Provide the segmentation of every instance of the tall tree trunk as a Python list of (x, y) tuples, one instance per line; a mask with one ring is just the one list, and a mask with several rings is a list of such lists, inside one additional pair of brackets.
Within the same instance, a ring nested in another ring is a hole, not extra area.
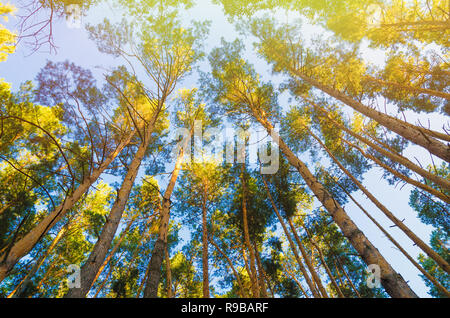
[(172, 286), (172, 279), (171, 266), (170, 257), (168, 249), (168, 247), (166, 244), (165, 255), (166, 268), (167, 284), (167, 296), (168, 298), (172, 298), (173, 297)]
[(372, 108), (366, 106), (354, 99), (335, 89), (322, 84), (297, 70), (292, 70), (294, 74), (307, 83), (315, 87), (347, 105), (366, 116), (372, 119), (406, 139), (428, 150), (433, 154), (450, 163), (450, 147), (431, 136), (438, 134), (437, 133), (408, 123), (380, 112)]
[(202, 212), (202, 261), (203, 283), (203, 298), (210, 298), (209, 283), (209, 279), (208, 256), (208, 241), (207, 218), (207, 214), (206, 199), (207, 189), (205, 189), (203, 197)]
[(328, 295), (321, 281), (321, 280), (314, 267), (309, 256), (306, 251), (300, 238), (297, 233), (296, 229), (291, 219), (292, 218), (287, 218), (289, 224), (292, 232), (293, 232), (295, 240), (296, 240), (297, 244), (299, 247), (306, 264), (307, 264), (308, 268), (311, 273), (313, 278), (319, 289), (321, 293), (324, 298), (328, 298)]
[(443, 286), (432, 276), (408, 254), (408, 253), (379, 223), (369, 214), (367, 210), (363, 208), (359, 202), (357, 202), (354, 198), (343, 186), (338, 183), (336, 183), (346, 194), (359, 208), (383, 233), (402, 253), (421, 273), (440, 290), (448, 296), (446, 297), (450, 297), (450, 292)]
[(131, 226), (136, 219), (138, 215), (138, 213), (136, 213), (131, 219), (128, 223), (126, 227), (120, 234), (120, 236), (118, 240), (111, 251), (102, 264), (93, 280), (90, 289), (94, 285), (98, 278), (101, 274), (106, 266), (110, 261), (123, 241)]
[(288, 278), (290, 278), (295, 281), (297, 285), (305, 297), (306, 298), (310, 298), (308, 294), (306, 292), (301, 284), (296, 277), (284, 262), (282, 265), (286, 273), (290, 275), (288, 277), (285, 273), (285, 276)]
[(126, 175), (118, 192), (116, 200), (114, 203), (107, 220), (103, 227), (101, 234), (87, 260), (81, 269), (81, 288), (74, 288), (69, 291), (65, 297), (70, 298), (83, 298), (88, 293), (93, 281), (105, 259), (105, 258), (118, 227), (124, 210), (137, 175), (140, 166), (151, 140), (151, 136), (154, 125), (154, 121), (151, 126), (147, 130), (139, 147), (131, 163), (128, 168)]
[(402, 221), (398, 219), (380, 202), (376, 199), (374, 195), (370, 192), (348, 171), (331, 152), (313, 132), (309, 130), (309, 134), (315, 139), (328, 154), (331, 158), (339, 167), (353, 182), (385, 215), (387, 217), (398, 227), (418, 246), (430, 257), (435, 260), (438, 265), (447, 272), (450, 273), (450, 266), (437, 252), (432, 249), (408, 228)]
[(335, 279), (335, 278), (326, 262), (325, 261), (323, 253), (318, 243), (313, 239), (308, 230), (305, 226), (304, 228), (305, 230), (311, 243), (316, 249), (318, 251), (321, 262), (326, 271), (328, 276), (329, 276), (330, 280), (335, 288), (340, 298), (345, 298), (345, 296), (342, 292), (338, 284)]
[(342, 263), (340, 262), (339, 257), (336, 257), (337, 260), (340, 267), (351, 287), (359, 299), (361, 296), (358, 290), (347, 273)]
[(68, 227), (68, 223), (60, 229), (48, 248), (45, 251), (39, 258), (31, 269), (24, 278), (18, 285), (6, 298), (15, 298), (22, 297), (23, 292), (25, 291), (29, 283), (33, 277), (39, 269), (50, 254), (54, 248), (59, 242), (66, 232)]
[[(167, 238), (169, 225), (170, 215), (171, 196), (175, 187), (176, 183), (182, 164), (184, 156), (184, 150), (188, 145), (190, 141), (189, 137), (180, 149), (177, 158), (174, 169), (172, 172), (170, 180), (163, 197), (162, 202), (160, 222), (158, 238), (153, 249), (149, 267), (149, 274), (144, 291), (144, 298), (156, 298), (161, 274), (161, 266), (162, 264), (164, 251), (167, 247)], [(192, 137), (192, 129), (191, 133), (190, 137)]]
[[(36, 286), (36, 292), (33, 294), (36, 294), (40, 292), (41, 287), (45, 282), (50, 275), (51, 274), (53, 274), (52, 276), (55, 277), (59, 276), (61, 273), (55, 275), (52, 272), (52, 270), (60, 259), (61, 259), (61, 255), (56, 256), (56, 260), (50, 263), (46, 270), (46, 271), (44, 275), (41, 279)], [(32, 298), (33, 295), (29, 295), (28, 298)]]
[[(367, 265), (376, 264), (380, 266), (381, 272), (381, 282), (388, 294), (394, 297), (418, 297), (408, 285), (401, 275), (397, 273), (350, 218), (340, 205), (314, 176), (303, 162), (295, 155), (274, 130), (272, 125), (265, 120), (259, 117), (260, 122), (270, 135), (274, 136), (277, 143), (291, 165), (297, 169), (311, 190), (326, 209), (335, 222), (340, 228), (342, 232), (362, 258)], [(257, 119), (257, 114), (254, 115)]]
[(108, 168), (111, 163), (130, 141), (134, 135), (133, 131), (125, 140), (121, 141), (117, 148), (101, 163), (99, 167), (93, 170), (90, 176), (86, 177), (83, 181), (72, 194), (65, 198), (63, 202), (41, 221), (28, 233), (13, 246), (7, 255), (0, 255), (0, 282), (7, 276), (9, 272), (21, 258), (28, 254), (40, 239), (72, 208), (97, 180), (102, 173)]
[(300, 258), (296, 247), (284, 221), (276, 206), (264, 176), (261, 174), (263, 182), (265, 186), (268, 197), (271, 203), (273, 209), (280, 223), (287, 238), (292, 251), (306, 282), (310, 290), (314, 297), (318, 298), (322, 297), (315, 285), (309, 276), (307, 271)]
[[(260, 296), (258, 286), (255, 259), (255, 254), (250, 242), (250, 239), (248, 223), (248, 218), (246, 198), (246, 192), (247, 190), (245, 178), (245, 172), (246, 170), (244, 162), (241, 169), (242, 191), (242, 203), (243, 221), (244, 239), (246, 247), (249, 252), (250, 260), (250, 277), (252, 293), (254, 298), (258, 298)], [(244, 160), (245, 162), (245, 155)]]
[(209, 238), (209, 241), (216, 249), (227, 261), (229, 265), (232, 270), (238, 284), (240, 291), (240, 296), (243, 298), (247, 297), (246, 296), (245, 289), (240, 278), (239, 274), (235, 268), (232, 262), (228, 256), (215, 242), (211, 236), (207, 238)]
[(97, 291), (93, 297), (93, 298), (97, 298), (100, 293), (106, 284), (109, 278), (112, 274), (116, 264), (119, 263), (125, 251), (123, 251), (119, 256), (116, 262), (112, 261), (110, 262), (110, 266), (107, 274), (105, 278), (101, 284), (98, 288)]
[(142, 280), (139, 286), (136, 296), (136, 298), (139, 298), (142, 291), (143, 290), (150, 272), (150, 261), (146, 269), (146, 271)]
[(258, 267), (259, 279), (258, 277), (259, 284), (259, 288), (261, 295), (262, 298), (268, 298), (267, 293), (267, 288), (265, 284), (265, 272), (261, 262), (260, 256), (257, 247), (256, 243), (253, 243), (254, 247), (256, 259), (257, 269)]

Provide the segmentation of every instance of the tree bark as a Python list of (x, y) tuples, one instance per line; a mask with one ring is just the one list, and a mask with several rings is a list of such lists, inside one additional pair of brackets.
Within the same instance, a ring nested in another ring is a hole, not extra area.
[(105, 259), (107, 253), (119, 225), (120, 221), (138, 172), (140, 166), (151, 140), (151, 135), (154, 125), (152, 122), (152, 126), (148, 128), (140, 145), (130, 165), (129, 165), (127, 173), (118, 192), (116, 200), (111, 210), (107, 220), (103, 227), (102, 231), (88, 259), (81, 269), (81, 288), (73, 288), (64, 296), (67, 298), (83, 298), (88, 293), (93, 281)]
[[(144, 291), (144, 298), (156, 298), (161, 274), (161, 269), (164, 251), (167, 247), (167, 239), (170, 216), (170, 207), (171, 203), (170, 199), (174, 189), (180, 171), (184, 156), (184, 148), (189, 145), (187, 141), (181, 148), (178, 154), (174, 169), (172, 172), (170, 180), (163, 197), (162, 201), (161, 214), (158, 238), (153, 249), (149, 267), (150, 268), (149, 273)], [(192, 137), (192, 130), (191, 135)]]
[(166, 244), (165, 255), (166, 268), (167, 284), (167, 296), (168, 298), (172, 298), (173, 297), (172, 286), (172, 278), (171, 269), (170, 256), (168, 251), (168, 247)]

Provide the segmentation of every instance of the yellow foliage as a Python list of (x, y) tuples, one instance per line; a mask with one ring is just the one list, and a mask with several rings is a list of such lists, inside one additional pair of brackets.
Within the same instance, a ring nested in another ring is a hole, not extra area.
[[(15, 36), (10, 30), (6, 29), (4, 25), (0, 24), (0, 62), (5, 61), (8, 55), (14, 52), (15, 48)], [(4, 22), (8, 20), (8, 14), (12, 14), (15, 10), (15, 8), (9, 4), (0, 3), (0, 18), (3, 18)]]

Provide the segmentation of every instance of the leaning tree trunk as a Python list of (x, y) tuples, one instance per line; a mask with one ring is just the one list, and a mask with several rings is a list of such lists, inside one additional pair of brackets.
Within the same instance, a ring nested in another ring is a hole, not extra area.
[(450, 163), (450, 147), (447, 145), (437, 140), (431, 136), (440, 135), (440, 133), (419, 127), (413, 125), (390, 116), (371, 108), (335, 89), (322, 84), (315, 80), (296, 70), (292, 70), (293, 73), (307, 83), (315, 87), (331, 96), (349, 106), (355, 110), (374, 120), (394, 132), (406, 139), (428, 150), (433, 154)]
[(118, 240), (107, 257), (106, 258), (101, 266), (98, 271), (91, 284), (91, 288), (92, 288), (102, 273), (104, 269), (114, 256), (116, 252), (122, 243), (126, 236), (131, 226), (139, 214), (137, 212), (128, 223), (125, 229), (122, 231)]
[(291, 219), (287, 217), (288, 221), (288, 222), (293, 233), (298, 246), (305, 261), (313, 277), (313, 278), (324, 298), (328, 298), (328, 295), (322, 283), (320, 278), (312, 264), (311, 260), (306, 251), (300, 238), (297, 233), (296, 229)]
[(331, 271), (325, 260), (323, 253), (318, 243), (314, 241), (314, 239), (309, 235), (308, 231), (305, 226), (305, 230), (307, 233), (311, 243), (316, 249), (318, 251), (320, 260), (328, 275), (331, 281), (331, 282), (335, 288), (339, 298), (345, 298), (345, 296), (342, 292)]
[(439, 191), (423, 183), (409, 177), (401, 173), (384, 163), (379, 159), (369, 153), (365, 152), (358, 146), (350, 142), (341, 136), (340, 138), (343, 142), (359, 151), (364, 157), (375, 162), (379, 166), (383, 168), (398, 178), (404, 181), (433, 195), (437, 197), (446, 203), (450, 203), (450, 197)]
[(148, 128), (140, 145), (131, 163), (128, 168), (128, 170), (109, 215), (100, 235), (88, 259), (81, 269), (81, 288), (73, 288), (64, 296), (67, 298), (81, 298), (85, 297), (91, 287), (92, 283), (101, 267), (111, 244), (120, 222), (124, 210), (137, 175), (140, 166), (150, 142), (154, 124), (154, 123)]
[(361, 205), (340, 183), (336, 182), (336, 183), (342, 190), (355, 204), (383, 233), (400, 251), (422, 274), (440, 290), (448, 296), (446, 297), (450, 297), (450, 292), (443, 286), (429, 273), (411, 257), (408, 253), (378, 222), (369, 214), (367, 210), (362, 207)]
[[(249, 275), (250, 275), (251, 286), (253, 297), (258, 298), (259, 296), (259, 290), (258, 286), (256, 269), (255, 258), (255, 253), (251, 245), (250, 240), (249, 230), (248, 223), (248, 218), (246, 198), (246, 194), (245, 171), (245, 162), (242, 165), (241, 174), (242, 172), (242, 202), (243, 222), (244, 238), (245, 244), (249, 252), (250, 260), (250, 271)], [(245, 160), (245, 156), (244, 159)]]
[(207, 221), (207, 217), (206, 196), (207, 191), (205, 188), (202, 209), (202, 261), (203, 283), (203, 298), (210, 298), (209, 283), (209, 279), (208, 256), (208, 240)]
[(450, 265), (435, 251), (431, 248), (424, 242), (413, 232), (400, 220), (380, 202), (376, 199), (374, 195), (369, 191), (347, 170), (332, 153), (312, 131), (308, 129), (309, 133), (321, 146), (328, 154), (331, 158), (338, 166), (353, 182), (384, 214), (388, 218), (399, 228), (419, 247), (430, 257), (444, 270), (448, 273), (450, 273)]
[(260, 258), (256, 243), (254, 243), (254, 247), (256, 259), (256, 263), (259, 275), (258, 279), (259, 283), (259, 289), (261, 294), (260, 294), (262, 298), (268, 298), (267, 292), (267, 288), (265, 283), (265, 279), (266, 275)]
[(33, 277), (42, 265), (56, 245), (57, 245), (66, 232), (69, 224), (67, 224), (61, 228), (58, 233), (49, 246), (36, 262), (32, 268), (18, 285), (13, 292), (12, 291), (6, 298), (20, 298), (26, 289), (29, 283)]
[(299, 256), (297, 249), (295, 245), (284, 221), (276, 206), (264, 176), (261, 177), (265, 186), (268, 197), (271, 203), (273, 209), (282, 227), (290, 246), (299, 267), (310, 290), (314, 297), (321, 298), (320, 294), (317, 290), (315, 285), (312, 281), (304, 265)]
[(211, 236), (208, 237), (210, 243), (214, 246), (219, 253), (225, 258), (233, 272), (239, 287), (239, 292), (241, 297), (244, 298), (246, 297), (245, 292), (244, 286), (241, 279), (240, 278), (239, 274), (235, 268), (231, 260), (228, 256), (217, 244)]
[(162, 203), (158, 238), (154, 246), (149, 266), (149, 272), (144, 291), (144, 298), (156, 298), (161, 274), (161, 268), (164, 256), (164, 252), (167, 247), (167, 238), (169, 225), (170, 215), (171, 196), (173, 192), (182, 164), (184, 155), (184, 149), (188, 146), (187, 141), (191, 139), (187, 139), (186, 143), (181, 147), (177, 157), (176, 163), (170, 179), (169, 183), (163, 196)]
[(349, 241), (362, 258), (367, 265), (376, 264), (380, 267), (381, 273), (381, 283), (391, 297), (417, 297), (413, 290), (411, 289), (401, 275), (397, 273), (350, 218), (345, 211), (318, 180), (314, 176), (307, 167), (289, 148), (280, 137), (271, 124), (264, 119), (254, 114), (259, 121), (271, 136), (272, 135), (291, 165), (296, 168), (308, 186), (325, 208), (333, 219), (335, 223), (339, 226), (343, 234)]
[(418, 166), (412, 162), (408, 159), (396, 153), (387, 150), (379, 146), (368, 139), (354, 132), (330, 117), (327, 111), (315, 104), (310, 103), (320, 111), (323, 112), (327, 119), (333, 123), (336, 127), (341, 129), (353, 137), (365, 144), (369, 146), (381, 154), (417, 173), (423, 177), (433, 182), (444, 189), (450, 189), (450, 181), (433, 174), (426, 170)]
[(63, 202), (41, 221), (28, 233), (24, 237), (14, 244), (7, 255), (0, 255), (0, 282), (7, 276), (9, 272), (21, 258), (28, 254), (40, 240), (62, 217), (66, 215), (81, 198), (97, 180), (102, 173), (106, 170), (111, 163), (131, 140), (135, 133), (134, 132), (122, 141), (114, 151), (102, 162), (98, 168), (94, 169), (90, 176), (86, 177), (73, 193), (66, 198)]

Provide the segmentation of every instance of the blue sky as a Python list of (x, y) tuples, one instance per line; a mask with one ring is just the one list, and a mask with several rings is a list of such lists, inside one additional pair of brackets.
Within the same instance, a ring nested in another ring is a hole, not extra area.
[[(101, 81), (103, 71), (99, 66), (107, 68), (124, 62), (98, 52), (94, 43), (88, 39), (85, 29), (72, 29), (67, 27), (65, 21), (58, 21), (54, 30), (54, 39), (58, 48), (57, 53), (51, 55), (45, 52), (37, 52), (31, 55), (29, 49), (23, 45), (19, 45), (17, 52), (9, 57), (7, 61), (0, 64), (0, 77), (12, 84), (14, 90), (18, 89), (21, 82), (34, 79), (47, 60), (58, 61), (68, 60), (78, 65), (91, 69), (97, 78)], [(415, 212), (408, 205), (410, 186), (406, 186), (401, 189), (390, 186), (382, 178), (381, 170), (376, 168), (365, 175), (364, 185), (401, 220), (405, 219), (405, 224), (415, 231), (418, 236), (428, 243), (432, 227), (425, 225), (418, 220)], [(414, 291), (421, 297), (427, 297), (426, 288), (416, 269), (407, 260), (370, 221), (354, 204), (350, 203), (344, 207), (348, 214), (397, 271), (407, 280)], [(212, 21), (212, 26), (207, 44), (207, 51), (220, 43), (220, 38), (224, 36), (226, 40), (234, 40), (237, 35), (233, 26), (228, 23), (219, 7), (211, 4), (207, 1), (201, 0), (198, 5), (185, 16), (189, 19), (208, 19)], [(390, 228), (391, 224), (377, 208), (359, 192), (354, 196), (398, 241), (415, 259), (420, 251), (398, 228)], [(107, 4), (90, 10), (89, 17), (83, 18), (83, 23), (89, 22), (94, 24), (102, 20), (106, 16), (113, 20), (119, 20), (122, 15), (111, 6)], [(425, 165), (430, 161), (427, 153), (418, 147), (412, 145), (405, 154), (411, 158), (416, 157)], [(384, 56), (382, 52), (365, 49), (361, 52), (366, 60), (376, 64), (383, 63)], [(255, 55), (249, 52), (247, 58), (255, 65), (257, 70), (267, 77), (270, 73), (264, 62), (256, 59)], [(427, 115), (431, 120), (431, 127), (439, 131), (445, 119), (438, 115)], [(305, 35), (317, 33), (318, 29), (306, 25), (302, 31)], [(187, 87), (196, 86), (195, 77), (190, 77), (182, 84)], [(407, 117), (410, 122), (414, 122), (420, 117), (411, 113), (407, 113)], [(17, 21), (13, 17), (7, 25), (14, 30), (14, 25)], [(279, 17), (285, 18), (284, 14), (278, 13)], [(390, 113), (395, 114), (395, 108)], [(15, 0), (10, 2), (15, 5)], [(250, 50), (252, 45), (247, 45)]]

